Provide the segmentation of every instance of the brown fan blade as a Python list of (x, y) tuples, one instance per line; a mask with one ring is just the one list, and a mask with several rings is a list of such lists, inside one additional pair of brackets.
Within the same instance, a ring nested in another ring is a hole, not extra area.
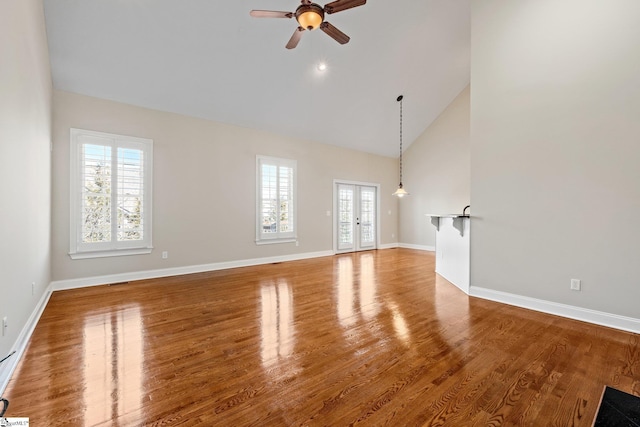
[(287, 49), (291, 49), (295, 48), (298, 44), (302, 36), (302, 32), (306, 30), (303, 27), (299, 26), (294, 32), (294, 33), (289, 41), (286, 46)]
[(320, 26), (321, 30), (341, 44), (345, 44), (349, 42), (350, 39), (351, 38), (344, 33), (328, 22), (324, 21)]
[(292, 12), (276, 11), (260, 10), (253, 10), (249, 12), (252, 17), (261, 18), (292, 18), (295, 14)]
[(366, 4), (366, 0), (337, 0), (332, 2), (325, 5), (324, 8), (325, 13), (330, 14), (356, 7)]

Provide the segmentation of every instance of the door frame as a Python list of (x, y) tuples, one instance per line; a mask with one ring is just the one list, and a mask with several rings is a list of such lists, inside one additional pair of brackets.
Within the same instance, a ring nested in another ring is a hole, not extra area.
[(374, 187), (376, 188), (376, 204), (375, 237), (376, 249), (380, 248), (380, 211), (381, 207), (380, 194), (380, 184), (376, 183), (338, 179), (333, 179), (332, 196), (332, 204), (333, 208), (332, 217), (332, 238), (333, 252), (334, 254), (343, 253), (347, 253), (350, 251), (342, 252), (338, 252), (337, 231), (337, 225), (338, 207), (336, 202), (337, 198), (337, 185), (341, 184)]

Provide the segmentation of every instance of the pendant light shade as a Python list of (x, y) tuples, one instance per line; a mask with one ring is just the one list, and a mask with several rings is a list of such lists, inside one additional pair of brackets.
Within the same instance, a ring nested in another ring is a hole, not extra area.
[(397, 189), (393, 194), (393, 195), (398, 197), (401, 198), (409, 194), (402, 186), (401, 182), (399, 186)]
[(399, 95), (397, 100), (400, 104), (400, 144), (399, 167), (399, 179), (400, 177), (399, 184), (397, 190), (392, 194), (400, 198), (401, 198), (410, 194), (403, 188), (402, 177), (402, 158), (403, 154), (402, 143), (402, 105), (403, 95)]

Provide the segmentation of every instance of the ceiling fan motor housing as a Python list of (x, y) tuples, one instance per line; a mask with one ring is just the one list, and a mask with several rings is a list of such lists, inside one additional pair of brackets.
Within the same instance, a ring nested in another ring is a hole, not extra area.
[(296, 19), (301, 26), (306, 29), (310, 31), (319, 27), (324, 20), (324, 9), (317, 4), (313, 3), (300, 5), (296, 10), (295, 15)]

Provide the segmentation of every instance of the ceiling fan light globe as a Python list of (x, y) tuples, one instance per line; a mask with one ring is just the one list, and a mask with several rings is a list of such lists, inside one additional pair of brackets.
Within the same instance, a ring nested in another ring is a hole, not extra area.
[(309, 4), (304, 4), (299, 6), (296, 11), (295, 15), (298, 22), (300, 26), (310, 31), (315, 29), (319, 27), (322, 23), (324, 19), (324, 10), (318, 5), (314, 3)]

